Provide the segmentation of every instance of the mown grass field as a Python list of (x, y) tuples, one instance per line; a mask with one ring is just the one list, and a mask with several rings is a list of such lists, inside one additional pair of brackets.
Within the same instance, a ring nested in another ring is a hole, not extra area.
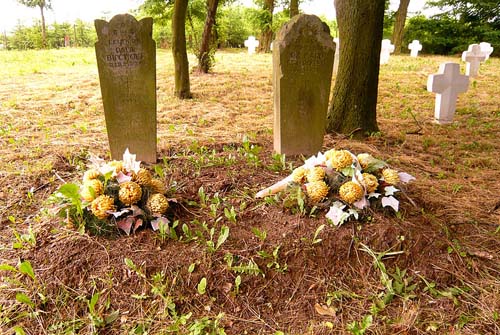
[[(437, 72), (440, 62), (461, 62), (459, 57), (429, 57), (391, 56), (390, 63), (381, 67), (378, 108), (379, 132), (360, 142), (337, 134), (325, 136), (324, 147), (370, 153), (418, 179), (409, 186), (398, 217), (386, 211), (371, 213), (369, 220), (351, 221), (337, 228), (328, 225), (322, 212), (311, 216), (285, 210), (279, 204), (254, 199), (255, 192), (281, 179), (302, 162), (302, 157), (286, 157), (285, 163), (272, 153), (272, 55), (248, 55), (242, 51), (217, 51), (214, 72), (207, 75), (191, 73), (193, 99), (181, 101), (173, 97), (173, 65), (170, 51), (157, 51), (158, 144), (159, 156), (157, 167), (163, 171), (165, 184), (176, 185), (176, 219), (188, 226), (195, 238), (178, 229), (178, 236), (162, 235), (145, 229), (131, 236), (98, 237), (81, 234), (51, 215), (47, 199), (63, 182), (80, 181), (91, 153), (109, 159), (106, 133), (94, 49), (67, 49), (44, 51), (0, 51), (0, 319), (1, 334), (237, 334), (500, 334), (500, 158), (500, 59), (494, 58), (481, 65), (479, 77), (471, 79), (469, 91), (459, 96), (454, 124), (442, 126), (433, 123), (434, 95), (426, 91), (427, 75)], [(207, 242), (216, 241), (223, 225), (229, 228), (229, 238), (214, 251)], [(210, 204), (217, 207), (204, 206), (199, 190), (202, 186)], [(247, 267), (238, 272), (228, 262), (228, 258)], [(233, 207), (236, 217), (223, 214)], [(201, 290), (199, 284), (204, 277), (207, 289)]]

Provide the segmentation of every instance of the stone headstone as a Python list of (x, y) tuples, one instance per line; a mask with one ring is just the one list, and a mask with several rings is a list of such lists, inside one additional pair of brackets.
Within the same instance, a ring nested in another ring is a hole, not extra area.
[(249, 36), (247, 40), (244, 41), (244, 45), (248, 48), (248, 54), (254, 54), (255, 52), (256, 47), (260, 46), (259, 45), (259, 41), (253, 36)]
[(479, 44), (480, 46), (481, 51), (485, 53), (486, 57), (485, 61), (486, 60), (489, 59), (490, 56), (494, 49), (491, 45), (491, 44), (486, 42), (482, 42)]
[(471, 77), (476, 77), (478, 74), (480, 62), (485, 61), (486, 57), (485, 53), (481, 51), (480, 45), (476, 44), (470, 44), (468, 50), (462, 53), (462, 60), (466, 62), (466, 69), (465, 74)]
[(413, 40), (408, 46), (408, 47), (411, 51), (410, 56), (412, 57), (416, 57), (418, 56), (418, 52), (422, 50), (422, 46), (418, 40)]
[(108, 137), (111, 153), (113, 159), (121, 159), (126, 148), (136, 155), (139, 161), (156, 162), (156, 136), (157, 132), (156, 121), (156, 52), (155, 42), (152, 38), (152, 18), (146, 18), (139, 21), (129, 14), (121, 14), (113, 17), (109, 22), (102, 20), (95, 20), (95, 24), (98, 40), (95, 45), (101, 90), (105, 114)]
[(389, 60), (390, 56), (390, 54), (394, 52), (394, 45), (392, 45), (390, 40), (388, 39), (383, 39), (382, 42), (380, 58), (380, 64), (387, 64)]
[(281, 154), (300, 154), (307, 155), (314, 154), (321, 150), (324, 135), (332, 76), (335, 47), (327, 25), (314, 15), (299, 14), (295, 16), (281, 28), (276, 37), (273, 49), (273, 79), (274, 101), (274, 150)]
[(338, 70), (339, 61), (340, 57), (340, 47), (339, 38), (337, 37), (333, 39), (335, 44), (335, 51), (333, 69), (333, 73), (336, 74)]
[(459, 93), (462, 93), (467, 91), (469, 83), (469, 77), (465, 75), (460, 75), (460, 65), (456, 63), (442, 63), (439, 68), (439, 73), (428, 76), (427, 87), (427, 91), (437, 93), (435, 104), (435, 122), (441, 124), (447, 124), (453, 122), (453, 118), (456, 107), (457, 98)]

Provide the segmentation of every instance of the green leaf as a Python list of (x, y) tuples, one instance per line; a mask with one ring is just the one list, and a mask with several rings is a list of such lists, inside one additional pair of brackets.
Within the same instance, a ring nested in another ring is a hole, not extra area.
[(204, 276), (200, 281), (197, 286), (198, 293), (201, 295), (205, 294), (206, 292), (207, 280)]
[(35, 280), (35, 275), (32, 267), (30, 262), (28, 261), (23, 261), (19, 266), (19, 271), (24, 274), (27, 275), (34, 280)]
[(95, 312), (95, 306), (97, 303), (100, 295), (99, 292), (96, 292), (96, 293), (92, 295), (91, 299), (88, 304), (89, 310), (91, 314), (94, 314)]
[(0, 271), (6, 271), (17, 272), (17, 269), (10, 265), (6, 264), (0, 264)]
[(14, 326), (13, 329), (15, 331), (15, 335), (26, 335), (25, 331), (24, 330), (21, 326)]
[(119, 315), (119, 310), (116, 310), (110, 313), (110, 314), (106, 316), (104, 320), (107, 325), (111, 324), (112, 323), (118, 319)]
[(217, 244), (215, 249), (218, 249), (227, 239), (229, 235), (229, 227), (224, 225), (221, 228), (220, 234), (218, 238)]
[(20, 293), (16, 293), (16, 299), (17, 301), (25, 304), (32, 308), (34, 308), (35, 304), (34, 303), (26, 294), (22, 293), (18, 292)]
[(69, 199), (78, 199), (80, 198), (79, 193), (79, 186), (73, 183), (67, 183), (63, 185), (56, 191), (65, 197)]
[(195, 263), (191, 263), (188, 269), (188, 272), (191, 273), (194, 271), (196, 263), (195, 265)]

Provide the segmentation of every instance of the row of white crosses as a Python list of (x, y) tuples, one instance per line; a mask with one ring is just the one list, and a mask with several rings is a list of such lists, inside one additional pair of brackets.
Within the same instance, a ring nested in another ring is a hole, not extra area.
[[(394, 52), (395, 48), (395, 47), (391, 42), (389, 39), (383, 39), (382, 42), (380, 58), (380, 64), (387, 64), (389, 60), (390, 56), (390, 54)], [(422, 46), (418, 40), (413, 40), (408, 46), (408, 47), (411, 51), (411, 57), (417, 57), (420, 50), (422, 50)]]
[(435, 110), (435, 122), (439, 124), (448, 124), (453, 122), (453, 118), (456, 108), (457, 95), (467, 91), (469, 84), (469, 78), (477, 76), (480, 62), (485, 61), (494, 50), (489, 43), (481, 43), (484, 48), (483, 52), (481, 45), (475, 44), (470, 45), (467, 51), (463, 51), (462, 60), (466, 62), (466, 71), (465, 75), (460, 74), (460, 65), (457, 63), (441, 63), (438, 74), (429, 75), (427, 83), (427, 91), (436, 93)]

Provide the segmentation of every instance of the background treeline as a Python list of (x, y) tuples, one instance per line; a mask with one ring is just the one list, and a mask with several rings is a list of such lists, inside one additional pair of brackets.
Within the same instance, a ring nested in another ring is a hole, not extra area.
[[(466, 1), (447, 0), (443, 13), (429, 18), (419, 14), (407, 19), (404, 32), (403, 51), (407, 51), (406, 46), (414, 39), (419, 39), (423, 46), (423, 53), (432, 54), (456, 54), (466, 50), (469, 44), (485, 41), (491, 43), (495, 50), (493, 55), (500, 55), (500, 6), (497, 1), (473, 1), (469, 1), (467, 6), (462, 6)], [(266, 21), (266, 12), (260, 8), (249, 8), (233, 4), (231, 0), (223, 1), (217, 12), (213, 43), (219, 48), (242, 47), (249, 35), (259, 36)], [(55, 23), (47, 26), (47, 47), (52, 48), (64, 47), (64, 36), (69, 36), (71, 46), (92, 47), (97, 39), (93, 23), (83, 22), (78, 20), (74, 23)], [(167, 48), (171, 45), (172, 31), (171, 24), (173, 7), (169, 1), (145, 1), (145, 3), (134, 13), (137, 17), (152, 16), (155, 22), (153, 36), (159, 47)], [(1, 42), (6, 49), (38, 49), (43, 47), (40, 22), (35, 22), (31, 27), (18, 25), (10, 35), (4, 35)], [(186, 24), (187, 45), (195, 53), (200, 43), (207, 11), (206, 0), (189, 0)], [(275, 33), (282, 25), (290, 19), (288, 8), (274, 13), (272, 20), (272, 29)], [(387, 9), (384, 24), (384, 38), (391, 38), (395, 14)], [(337, 36), (336, 21), (330, 21), (323, 17), (322, 19), (330, 26), (332, 36)], [(429, 4), (439, 7), (444, 1), (434, 1)], [(455, 5), (449, 6), (454, 1)]]

